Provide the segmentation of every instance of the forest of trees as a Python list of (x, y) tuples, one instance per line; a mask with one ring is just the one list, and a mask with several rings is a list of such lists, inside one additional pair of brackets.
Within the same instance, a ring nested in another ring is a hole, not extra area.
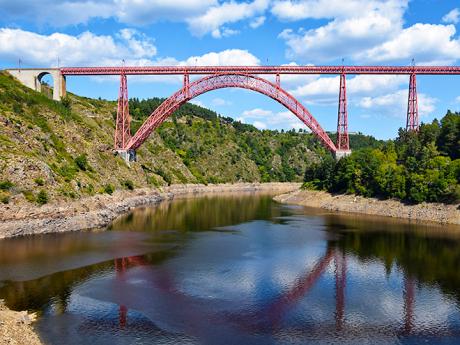
[(460, 201), (460, 113), (453, 113), (449, 111), (440, 121), (436, 120), (429, 124), (422, 124), (418, 133), (410, 132), (400, 129), (396, 139), (383, 142), (376, 146), (358, 149), (354, 149), (351, 155), (342, 159), (337, 162), (331, 155), (323, 155), (320, 161), (307, 167), (305, 174), (305, 187), (311, 189), (326, 190), (333, 193), (345, 193), (361, 195), (367, 197), (394, 198), (413, 203), (428, 202), (434, 202), (455, 203)]

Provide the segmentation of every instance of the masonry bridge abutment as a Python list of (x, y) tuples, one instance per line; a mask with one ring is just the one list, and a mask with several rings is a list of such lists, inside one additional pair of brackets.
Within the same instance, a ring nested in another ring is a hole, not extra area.
[(6, 71), (8, 72), (26, 86), (36, 91), (41, 92), (42, 90), (42, 80), (46, 75), (50, 75), (53, 80), (53, 85), (51, 85), (53, 89), (52, 99), (58, 101), (65, 97), (66, 93), (66, 79), (59, 69), (55, 69), (7, 69)]

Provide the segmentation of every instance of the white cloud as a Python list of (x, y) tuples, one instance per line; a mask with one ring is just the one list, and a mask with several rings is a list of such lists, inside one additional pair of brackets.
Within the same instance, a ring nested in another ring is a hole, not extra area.
[[(387, 1), (375, 0), (368, 1), (360, 0), (343, 1), (335, 0), (305, 0), (301, 1), (284, 0), (275, 2), (272, 8), (272, 13), (282, 20), (292, 21), (309, 18), (320, 18), (331, 19), (327, 24), (308, 30), (287, 28), (280, 33), (278, 37), (286, 41), (288, 58), (310, 61), (331, 61), (345, 58), (353, 61), (369, 63), (393, 62), (404, 62), (408, 64), (413, 57), (418, 64), (452, 64), (460, 58), (460, 39), (456, 38), (456, 30), (454, 25), (431, 24), (417, 23), (406, 28), (403, 27), (403, 15), (408, 7), (408, 1), (391, 0)], [(458, 23), (460, 15), (459, 9), (454, 9), (443, 18), (443, 22)]]
[[(0, 7), (5, 18), (11, 21), (25, 21), (53, 27), (61, 27), (80, 24), (88, 24), (90, 20), (100, 18), (114, 18), (119, 22), (133, 26), (143, 26), (162, 21), (184, 22), (188, 24), (191, 32), (198, 36), (209, 34), (216, 38), (226, 37), (237, 34), (239, 31), (224, 26), (228, 24), (251, 18), (262, 13), (268, 8), (270, 0), (254, 0), (250, 2), (237, 2), (233, 0), (222, 2), (215, 0), (104, 0), (97, 1), (85, 0), (65, 0), (56, 2), (51, 0), (18, 0), (14, 1), (0, 0)], [(263, 24), (262, 19), (257, 18), (252, 25)]]
[[(365, 109), (372, 109), (373, 113), (381, 114), (385, 116), (393, 116), (400, 117), (405, 116), (407, 109), (408, 90), (401, 89), (395, 92), (380, 96), (374, 97), (364, 97), (359, 101), (358, 105)], [(422, 93), (418, 93), (418, 98), (419, 116), (425, 116), (429, 115), (435, 111), (435, 107), (436, 99)]]
[(2, 10), (2, 15), (3, 19), (7, 19), (15, 21), (25, 19), (39, 23), (40, 25), (47, 24), (53, 27), (81, 24), (86, 24), (91, 18), (108, 18), (112, 16), (114, 12), (113, 2), (109, 1), (66, 1), (40, 0), (17, 0), (13, 1), (5, 0), (0, 0), (0, 7)]
[(387, 8), (388, 5), (393, 6), (399, 4), (405, 6), (407, 1), (355, 0), (347, 0), (349, 1), (337, 0), (279, 0), (274, 2), (271, 10), (274, 15), (282, 20), (293, 21), (311, 18), (317, 19), (326, 18), (334, 18), (355, 17), (359, 14)]
[(261, 130), (267, 129), (267, 125), (265, 123), (258, 121), (254, 121), (253, 124), (255, 127)]
[(50, 35), (43, 35), (19, 29), (1, 28), (0, 33), (0, 57), (6, 61), (16, 61), (20, 57), (26, 64), (51, 66), (55, 65), (58, 57), (63, 65), (76, 65), (80, 66), (95, 65), (105, 65), (112, 66), (121, 64), (121, 59), (125, 59), (127, 64), (138, 65), (145, 65), (151, 63), (153, 58), (156, 54), (157, 50), (152, 40), (135, 30), (122, 30), (115, 37), (102, 35), (98, 36), (88, 31), (76, 36), (60, 33), (54, 33)]
[(423, 24), (419, 23), (403, 30), (395, 37), (373, 48), (358, 54), (356, 57), (379, 62), (384, 61), (393, 61), (402, 59), (409, 60), (413, 57), (419, 62), (432, 64), (435, 63), (451, 63), (460, 58), (460, 39), (454, 39), (456, 31), (455, 26), (451, 25)]
[(190, 57), (185, 61), (180, 63), (181, 65), (198, 66), (222, 66), (227, 65), (227, 66), (256, 65), (260, 64), (260, 60), (252, 54), (246, 50), (234, 49), (228, 49), (217, 53), (213, 52), (207, 53), (203, 55), (199, 56), (194, 56)]
[(209, 33), (213, 33), (225, 24), (234, 23), (242, 20), (247, 19), (264, 12), (268, 8), (269, 0), (255, 0), (249, 3), (246, 2), (238, 3), (234, 1), (225, 2), (211, 7), (202, 15), (187, 19), (191, 32), (197, 36), (203, 36)]
[(274, 112), (270, 110), (258, 108), (254, 108), (256, 109), (247, 110), (242, 113), (240, 117), (237, 118), (237, 120), (245, 123), (249, 123), (260, 129), (268, 129), (266, 128), (274, 129), (278, 128), (293, 129), (300, 129), (298, 128), (308, 129), (294, 114), (289, 111)]
[(455, 24), (459, 23), (460, 19), (460, 12), (458, 8), (455, 8), (452, 10), (444, 16), (442, 17), (442, 21), (446, 23), (451, 23)]
[(185, 1), (181, 0), (113, 0), (113, 8), (114, 16), (121, 22), (133, 25), (146, 25), (159, 20), (163, 20), (182, 21), (186, 18), (203, 15), (211, 6), (219, 5), (217, 0), (189, 0)]
[[(347, 79), (347, 95), (353, 95), (380, 94), (391, 91), (398, 87), (400, 85), (408, 82), (408, 76), (392, 75), (359, 75), (354, 77)], [(298, 87), (290, 91), (295, 97), (307, 97), (307, 100), (311, 101), (318, 97), (330, 96), (333, 95), (338, 97), (340, 82), (339, 76), (334, 77), (321, 77)]]
[(232, 102), (218, 97), (219, 98), (216, 98), (212, 99), (211, 104), (214, 106), (228, 106), (232, 104)]
[(263, 25), (266, 19), (265, 16), (258, 16), (260, 17), (256, 17), (252, 22), (251, 20), (250, 24), (249, 24), (251, 28), (255, 29)]
[(358, 52), (369, 49), (390, 39), (396, 35), (402, 27), (402, 16), (407, 6), (407, 1), (394, 0), (386, 1), (369, 1), (357, 0), (349, 2), (317, 0), (319, 1), (284, 1), (275, 3), (272, 12), (282, 19), (327, 18), (334, 18), (323, 26), (308, 30), (301, 28), (296, 31), (287, 28), (278, 36), (285, 40), (288, 47), (287, 56), (292, 59), (300, 59), (310, 61), (329, 61), (339, 59), (343, 57), (352, 57)]
[(125, 59), (127, 65), (210, 65), (214, 66), (231, 65), (256, 65), (260, 63), (259, 59), (246, 50), (230, 49), (218, 52), (210, 52), (200, 56), (193, 56), (181, 62), (172, 57), (156, 58), (157, 49), (152, 39), (137, 30), (128, 28), (120, 30), (115, 36), (97, 35), (88, 31), (76, 36), (56, 32), (49, 35), (43, 35), (19, 29), (0, 28), (0, 59), (9, 62), (16, 62), (20, 57), (26, 65), (54, 66), (59, 56), (62, 66), (84, 66), (97, 65), (116, 66), (121, 64), (121, 60)]
[(226, 27), (221, 27), (223, 28), (217, 28), (212, 31), (211, 34), (212, 37), (215, 38), (229, 37), (230, 36), (236, 35), (240, 32), (238, 30), (234, 30)]

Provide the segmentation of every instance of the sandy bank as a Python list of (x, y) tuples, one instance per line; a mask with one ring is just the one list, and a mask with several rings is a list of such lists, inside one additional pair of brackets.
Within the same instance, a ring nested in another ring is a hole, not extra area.
[(446, 224), (455, 224), (460, 225), (460, 212), (459, 205), (450, 205), (430, 203), (424, 203), (416, 205), (407, 205), (395, 200), (381, 200), (351, 195), (333, 195), (329, 193), (321, 191), (297, 190), (286, 194), (278, 195), (274, 199), (279, 202), (326, 209), (332, 211), (348, 212), (408, 219), (418, 222), (434, 222)]
[(0, 300), (0, 345), (41, 345), (42, 343), (34, 331), (31, 325), (35, 318), (35, 316), (24, 311), (20, 312), (12, 311), (7, 308), (4, 305), (2, 300)]
[(132, 191), (117, 191), (111, 195), (97, 195), (66, 203), (48, 204), (40, 207), (31, 204), (13, 205), (0, 205), (0, 239), (5, 238), (33, 234), (75, 231), (106, 226), (116, 217), (136, 207), (153, 204), (182, 195), (190, 194), (213, 193), (255, 191), (271, 191), (283, 194), (300, 188), (300, 183), (238, 183), (236, 184), (202, 185), (174, 185), (160, 189), (139, 189)]

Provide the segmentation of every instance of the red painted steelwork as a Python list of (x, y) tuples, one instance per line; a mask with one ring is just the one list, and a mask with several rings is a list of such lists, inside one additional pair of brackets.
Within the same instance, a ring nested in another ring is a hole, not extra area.
[(347, 108), (346, 85), (346, 75), (342, 73), (340, 76), (340, 81), (339, 102), (338, 111), (337, 134), (337, 143), (336, 145), (338, 150), (349, 150), (348, 120)]
[(404, 279), (404, 328), (403, 333), (408, 334), (412, 332), (414, 320), (414, 313), (415, 291), (415, 283), (412, 277), (405, 276)]
[(122, 150), (126, 145), (131, 137), (130, 130), (130, 120), (129, 109), (128, 96), (127, 79), (126, 74), (122, 73), (120, 77), (120, 88), (119, 93), (116, 126), (114, 140), (114, 148), (117, 150)]
[(336, 310), (335, 314), (336, 328), (338, 330), (342, 330), (344, 325), (344, 321), (345, 297), (346, 275), (346, 258), (345, 254), (338, 251), (336, 251), (335, 256), (335, 272), (336, 304)]
[(213, 74), (300, 74), (386, 74), (424, 74), (428, 75), (447, 74), (457, 75), (460, 74), (460, 66), (152, 66), (136, 67), (74, 67), (60, 68), (62, 75), (118, 75), (124, 73), (128, 75), (144, 75), (148, 74), (155, 75)]
[(408, 99), (407, 115), (406, 124), (406, 131), (418, 131), (419, 127), (418, 106), (417, 94), (416, 87), (416, 74), (412, 73), (410, 76), (409, 86)]
[(324, 145), (328, 149), (333, 153), (337, 150), (335, 145), (317, 121), (303, 105), (299, 102), (290, 94), (275, 84), (256, 76), (243, 74), (219, 74), (205, 77), (189, 84), (184, 83), (184, 87), (162, 103), (149, 117), (130, 140), (124, 148), (126, 150), (136, 150), (162, 122), (184, 103), (206, 92), (222, 88), (235, 87), (247, 89), (255, 91), (264, 94), (282, 104), (301, 120), (307, 126), (308, 126)]

